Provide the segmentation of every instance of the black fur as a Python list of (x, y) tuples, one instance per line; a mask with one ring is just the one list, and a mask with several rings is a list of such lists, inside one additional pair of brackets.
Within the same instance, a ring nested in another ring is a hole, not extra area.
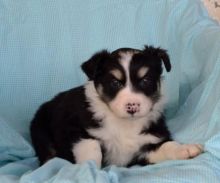
[(81, 86), (62, 93), (57, 96), (52, 100), (42, 105), (36, 114), (32, 122), (31, 127), (31, 136), (33, 143), (35, 149), (41, 163), (43, 163), (52, 157), (55, 156), (63, 158), (73, 162), (75, 161), (73, 156), (70, 151), (72, 143), (76, 143), (78, 141), (82, 138), (94, 138), (86, 132), (86, 128), (97, 128), (100, 126), (99, 121), (92, 120), (92, 113), (87, 110), (84, 110), (88, 108), (88, 104), (86, 101), (84, 93), (84, 88)]

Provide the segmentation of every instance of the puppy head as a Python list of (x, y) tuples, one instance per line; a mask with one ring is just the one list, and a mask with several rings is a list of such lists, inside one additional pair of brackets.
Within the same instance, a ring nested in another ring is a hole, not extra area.
[(171, 66), (168, 54), (162, 49), (145, 46), (144, 50), (139, 50), (128, 48), (122, 48), (115, 51), (111, 53), (106, 50), (99, 52), (92, 56), (89, 60), (82, 64), (82, 69), (88, 77), (88, 79), (93, 81), (97, 92), (101, 100), (106, 103), (110, 110), (117, 116), (121, 118), (138, 118), (146, 116), (152, 109), (155, 104), (160, 100), (161, 92), (160, 87), (161, 75), (163, 70), (162, 67), (163, 62), (168, 73), (171, 69)]

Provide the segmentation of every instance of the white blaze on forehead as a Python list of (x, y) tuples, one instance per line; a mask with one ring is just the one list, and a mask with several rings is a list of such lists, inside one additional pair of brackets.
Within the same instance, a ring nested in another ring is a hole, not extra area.
[(129, 69), (132, 58), (134, 54), (133, 52), (120, 52), (119, 55), (121, 56), (120, 61), (119, 61), (123, 68), (124, 68), (126, 76), (126, 85), (129, 86), (130, 84), (130, 82)]
[(120, 80), (122, 80), (123, 76), (121, 71), (118, 69), (114, 69), (109, 72), (117, 79)]
[(137, 76), (140, 78), (144, 77), (147, 73), (149, 69), (148, 67), (141, 67), (138, 71)]

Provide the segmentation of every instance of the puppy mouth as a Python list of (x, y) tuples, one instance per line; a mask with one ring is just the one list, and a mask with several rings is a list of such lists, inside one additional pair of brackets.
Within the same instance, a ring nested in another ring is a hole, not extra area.
[(146, 114), (142, 114), (138, 112), (134, 113), (127, 113), (123, 115), (117, 114), (112, 110), (111, 110), (117, 117), (128, 120), (136, 120), (144, 117), (148, 115)]
[(133, 119), (137, 119), (142, 118), (146, 116), (147, 116), (147, 114), (143, 115), (142, 113), (142, 115), (138, 113), (133, 113), (135, 114), (129, 114), (128, 118)]

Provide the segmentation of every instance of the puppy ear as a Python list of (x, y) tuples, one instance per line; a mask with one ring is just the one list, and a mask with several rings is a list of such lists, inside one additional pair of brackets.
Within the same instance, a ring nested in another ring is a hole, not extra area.
[(158, 48), (157, 47), (157, 52), (158, 56), (163, 62), (167, 72), (170, 72), (171, 68), (171, 64), (170, 61), (169, 56), (166, 51), (167, 50), (165, 50)]
[[(159, 48), (155, 48), (151, 46), (145, 46), (144, 51), (143, 49), (143, 53), (147, 55), (149, 54), (154, 56), (159, 57), (161, 62), (160, 65), (162, 64), (162, 60), (163, 62), (167, 72), (170, 72), (171, 68), (171, 64), (170, 62), (169, 55), (168, 55), (166, 50)], [(161, 71), (162, 73), (162, 70)]]
[(88, 76), (89, 80), (93, 80), (97, 73), (99, 64), (105, 60), (109, 59), (110, 55), (110, 54), (107, 50), (103, 50), (95, 54), (87, 61), (82, 64), (81, 67), (84, 73)]

